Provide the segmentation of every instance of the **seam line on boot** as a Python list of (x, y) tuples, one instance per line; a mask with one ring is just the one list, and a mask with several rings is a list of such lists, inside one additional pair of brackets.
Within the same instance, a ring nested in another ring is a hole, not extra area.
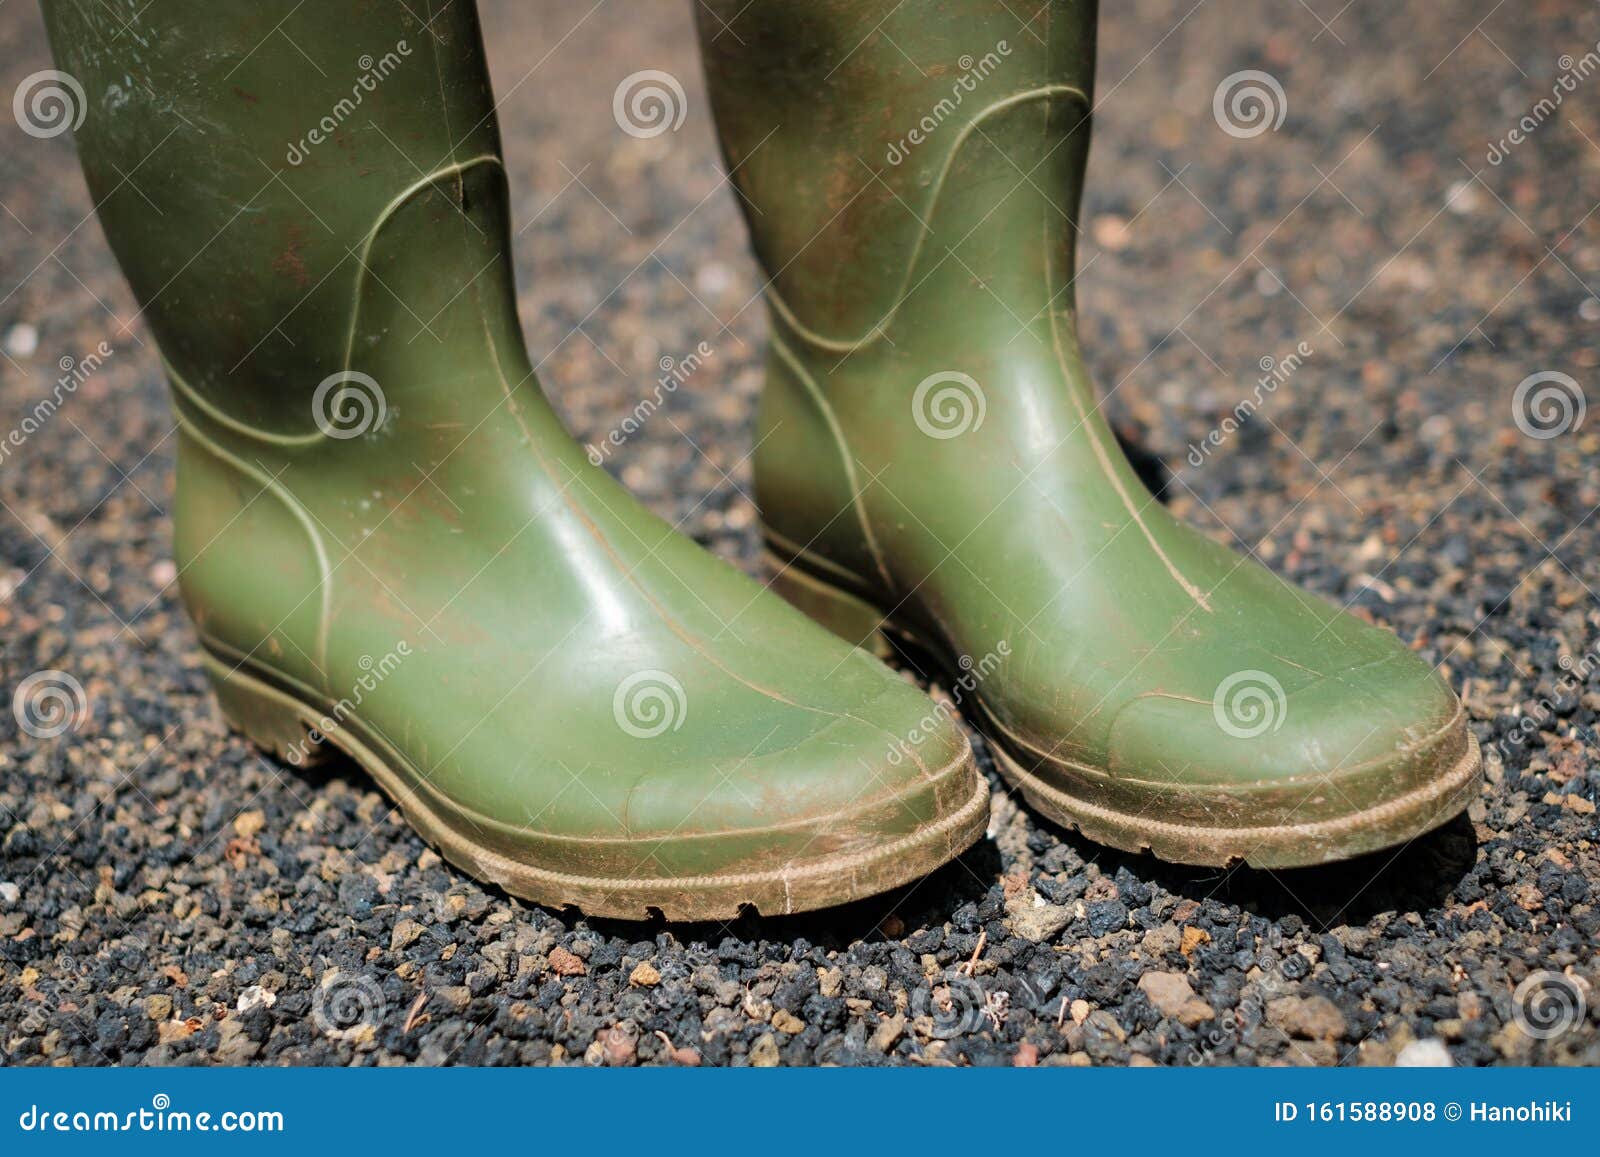
[(811, 345), (834, 352), (846, 353), (860, 350), (882, 338), (912, 289), (910, 283), (931, 230), (927, 222), (934, 214), (956, 159), (972, 135), (984, 121), (1018, 106), (1036, 101), (1060, 98), (1077, 100), (1089, 109), (1089, 99), (1080, 89), (1065, 85), (1050, 85), (1021, 92), (987, 106), (962, 126), (928, 193), (917, 236), (895, 292), (895, 303), (860, 336), (853, 338), (831, 338), (807, 327), (784, 300), (776, 287), (776, 273), (769, 278), (765, 291), (770, 304), (792, 330)]
[(833, 410), (822, 389), (775, 329), (769, 338), (773, 349), (801, 382), (826, 424), (842, 463), (851, 495), (851, 503), (860, 529), (871, 557), (888, 594), (892, 597), (896, 588), (873, 530), (862, 499), (863, 492), (847, 440)]
[[(270, 492), (281, 502), (305, 533), (311, 545), (319, 576), (317, 589), (320, 593), (314, 662), (320, 670), (326, 670), (329, 631), (331, 620), (333, 570), (324, 541), (312, 521), (312, 517), (290, 490), (266, 471), (251, 465), (222, 446), (186, 413), (181, 405), (174, 408), (183, 432), (201, 451), (209, 454), (223, 465), (252, 479), (262, 487), (261, 493)], [(185, 568), (200, 558), (256, 498), (247, 503), (185, 564)], [(290, 612), (291, 617), (305, 601), (304, 596)], [(190, 398), (189, 387), (184, 384), (183, 397)], [(179, 384), (183, 379), (173, 374), (172, 381)], [(274, 632), (282, 626), (281, 622), (273, 628)]]

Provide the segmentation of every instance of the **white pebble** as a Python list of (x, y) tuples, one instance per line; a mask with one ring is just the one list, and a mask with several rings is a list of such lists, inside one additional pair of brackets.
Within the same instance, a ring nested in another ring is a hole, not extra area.
[(1442, 414), (1435, 414), (1426, 419), (1419, 428), (1419, 436), (1422, 441), (1431, 444), (1436, 443), (1449, 433), (1452, 427), (1450, 418)]
[(1451, 212), (1457, 215), (1469, 215), (1477, 209), (1480, 203), (1480, 199), (1470, 180), (1461, 180), (1452, 184), (1447, 191), (1446, 203)]
[(272, 1007), (276, 1000), (275, 994), (256, 984), (245, 989), (241, 992), (236, 1005), (236, 1010), (242, 1014), (247, 1013), (259, 1007)]
[(710, 262), (700, 268), (697, 272), (695, 280), (697, 289), (706, 296), (716, 296), (727, 290), (733, 281), (733, 275), (727, 266), (717, 262)]
[(1396, 1067), (1453, 1067), (1453, 1061), (1445, 1044), (1437, 1038), (1427, 1038), (1410, 1042), (1402, 1048), (1395, 1061)]
[(13, 357), (27, 358), (35, 353), (38, 347), (38, 331), (32, 324), (20, 323), (7, 332), (4, 342), (5, 351)]

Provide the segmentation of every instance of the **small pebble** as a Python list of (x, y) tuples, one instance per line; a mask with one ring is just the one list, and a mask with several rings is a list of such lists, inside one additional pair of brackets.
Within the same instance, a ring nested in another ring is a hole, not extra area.
[(6, 334), (3, 345), (6, 353), (15, 358), (28, 358), (38, 350), (38, 331), (33, 325), (26, 323), (15, 324)]
[(1450, 1067), (1454, 1064), (1450, 1053), (1444, 1042), (1436, 1038), (1426, 1038), (1410, 1042), (1401, 1049), (1395, 1059), (1395, 1066), (1400, 1067)]

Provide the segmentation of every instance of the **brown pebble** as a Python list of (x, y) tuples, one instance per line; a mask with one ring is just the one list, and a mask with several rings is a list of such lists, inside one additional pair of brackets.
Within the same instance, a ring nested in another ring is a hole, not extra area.
[(1347, 1031), (1347, 1022), (1341, 1010), (1327, 998), (1319, 996), (1305, 997), (1287, 996), (1267, 1002), (1267, 1020), (1287, 1034), (1304, 1040), (1328, 1042), (1341, 1039)]
[(578, 976), (586, 974), (586, 966), (582, 960), (564, 947), (556, 946), (550, 952), (548, 958), (550, 970), (559, 976)]
[(612, 1066), (624, 1066), (633, 1064), (636, 1054), (636, 1041), (634, 1035), (619, 1024), (601, 1032), (598, 1038), (605, 1062)]

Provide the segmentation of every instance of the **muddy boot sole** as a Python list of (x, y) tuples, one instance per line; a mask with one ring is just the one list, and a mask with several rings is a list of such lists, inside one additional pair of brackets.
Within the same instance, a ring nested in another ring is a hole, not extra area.
[[(204, 648), (204, 664), (226, 721), (260, 748), (295, 766), (316, 765), (337, 750), (365, 770), (401, 811), (413, 828), (450, 863), (477, 879), (497, 885), (511, 895), (551, 907), (575, 906), (588, 916), (626, 919), (731, 920), (752, 910), (770, 916), (822, 909), (875, 895), (919, 879), (959, 855), (983, 836), (989, 817), (989, 791), (970, 754), (932, 773), (935, 779), (952, 776), (969, 784), (960, 806), (910, 834), (862, 852), (805, 858), (781, 867), (701, 876), (597, 876), (563, 871), (560, 865), (511, 857), (476, 838), (470, 817), (452, 814), (437, 794), (424, 788), (425, 778), (385, 751), (386, 745), (366, 732), (355, 714), (337, 715), (335, 706), (277, 684), (264, 672)], [(642, 857), (655, 841), (641, 840)]]

